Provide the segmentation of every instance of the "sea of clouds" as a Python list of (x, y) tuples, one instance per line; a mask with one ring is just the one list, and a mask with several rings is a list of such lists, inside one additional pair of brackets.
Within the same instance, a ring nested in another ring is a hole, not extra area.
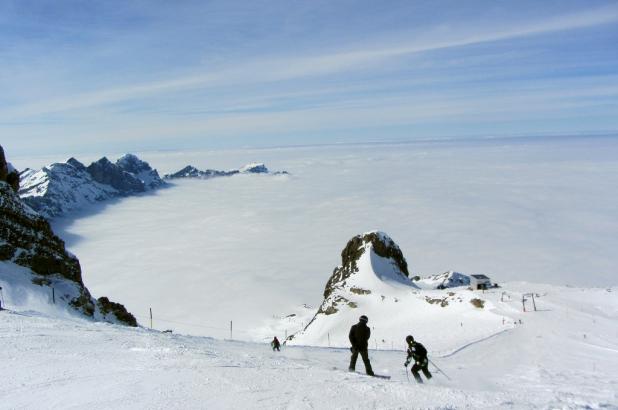
[[(232, 169), (253, 161), (265, 162), (269, 169), (290, 171), (289, 176), (244, 175), (206, 180), (175, 180), (170, 187), (150, 194), (113, 201), (53, 222), (54, 228), (81, 261), (85, 282), (95, 296), (105, 295), (126, 305), (144, 325), (149, 325), (149, 308), (153, 309), (155, 328), (228, 338), (233, 320), (233, 338), (265, 340), (272, 336), (253, 331), (274, 315), (285, 315), (304, 303), (317, 307), (321, 301), (323, 289), (348, 240), (356, 234), (377, 229), (386, 232), (401, 246), (412, 274), (429, 275), (449, 270), (486, 274), (496, 282), (519, 281), (584, 286), (605, 286), (617, 284), (618, 244), (618, 138), (590, 138), (570, 138), (446, 141), (213, 151), (136, 153), (161, 173), (174, 172), (188, 164), (201, 168)], [(26, 159), (14, 165), (24, 167)]]

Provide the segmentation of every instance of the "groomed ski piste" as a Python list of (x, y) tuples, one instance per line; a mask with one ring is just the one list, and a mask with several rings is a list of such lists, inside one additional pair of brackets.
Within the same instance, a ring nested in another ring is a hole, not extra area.
[[(0, 277), (6, 310), (0, 312), (0, 371), (3, 381), (0, 387), (0, 409), (42, 408), (142, 409), (237, 408), (274, 409), (391, 409), (428, 408), (432, 409), (547, 408), (570, 409), (575, 408), (618, 409), (618, 289), (588, 289), (526, 283), (506, 283), (500, 289), (483, 292), (482, 297), (493, 306), (492, 312), (505, 318), (505, 329), (474, 342), (437, 322), (433, 330), (448, 340), (449, 352), (436, 352), (431, 342), (417, 334), (417, 340), (427, 346), (431, 360), (449, 376), (449, 380), (430, 365), (435, 378), (419, 386), (404, 369), (404, 341), (393, 349), (369, 350), (375, 373), (392, 376), (390, 381), (347, 372), (349, 349), (283, 345), (281, 352), (273, 352), (268, 344), (164, 333), (144, 327), (132, 328), (77, 318), (45, 302), (48, 296), (26, 293), (8, 294)], [(521, 294), (536, 291), (536, 310), (522, 311)], [(364, 367), (359, 359), (356, 370), (362, 372)]]

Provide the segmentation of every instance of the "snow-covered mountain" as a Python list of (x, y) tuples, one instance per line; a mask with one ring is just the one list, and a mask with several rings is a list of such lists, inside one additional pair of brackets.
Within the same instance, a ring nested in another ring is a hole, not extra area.
[(357, 322), (360, 315), (368, 315), (376, 346), (384, 348), (398, 344), (411, 332), (440, 350), (455, 349), (454, 335), (440, 334), (434, 331), (437, 322), (446, 328), (457, 330), (456, 339), (473, 341), (502, 331), (506, 328), (502, 317), (491, 312), (492, 304), (484, 299), (481, 293), (464, 288), (441, 290), (423, 290), (410, 279), (407, 262), (400, 249), (390, 237), (382, 232), (374, 231), (355, 236), (350, 240), (341, 253), (343, 263), (335, 269), (324, 290), (324, 301), (310, 320), (299, 315), (294, 319), (308, 324), (300, 331), (288, 337), (289, 344), (345, 347), (350, 345), (347, 337), (350, 326)]
[(119, 191), (112, 187), (95, 181), (83, 165), (73, 158), (65, 163), (55, 163), (38, 170), (27, 169), (21, 173), (21, 183), (20, 196), (24, 202), (42, 215), (48, 218), (56, 217), (81, 208), (92, 203), (109, 199), (119, 195)]
[[(63, 241), (54, 234), (48, 222), (21, 200), (15, 189), (8, 184), (5, 179), (0, 178), (0, 287), (3, 291), (2, 295), (11, 299), (13, 306), (29, 309), (48, 306), (44, 310), (53, 310), (82, 315), (97, 320), (128, 324), (132, 326), (137, 326), (135, 318), (121, 305), (110, 301), (105, 297), (94, 299), (83, 283), (80, 264), (77, 258), (66, 250)], [(3, 155), (0, 158), (0, 169), (7, 167)], [(73, 166), (65, 164), (68, 168)]]
[(27, 169), (21, 173), (21, 188), (19, 192), (21, 198), (31, 207), (42, 215), (48, 218), (56, 217), (84, 207), (95, 202), (107, 200), (114, 197), (136, 194), (160, 187), (165, 184), (156, 171), (132, 154), (126, 154), (114, 164), (104, 157), (87, 167), (74, 158), (70, 158), (66, 163), (55, 163), (38, 170)]
[(164, 179), (192, 178), (200, 178), (205, 179), (215, 177), (225, 176), (229, 176), (240, 173), (238, 170), (222, 171), (209, 169), (202, 171), (193, 166), (189, 165), (174, 173), (170, 174), (165, 174)]
[(239, 169), (240, 174), (241, 173), (269, 173), (269, 171), (263, 163), (249, 163)]
[(446, 271), (446, 272), (422, 278), (416, 277), (414, 279), (417, 286), (424, 289), (441, 289), (465, 286), (470, 286), (470, 276), (465, 274), (453, 271)]
[(280, 171), (272, 172), (268, 170), (264, 163), (250, 163), (238, 169), (233, 169), (226, 171), (210, 169), (204, 170), (200, 170), (193, 166), (189, 165), (174, 173), (164, 175), (164, 179), (193, 178), (197, 178), (206, 179), (215, 177), (236, 175), (237, 174), (262, 174), (283, 175), (287, 175), (288, 171)]

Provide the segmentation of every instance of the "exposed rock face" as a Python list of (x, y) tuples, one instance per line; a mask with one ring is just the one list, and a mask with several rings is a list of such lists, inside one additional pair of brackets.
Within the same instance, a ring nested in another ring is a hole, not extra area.
[(8, 175), (8, 167), (3, 148), (0, 145), (0, 181), (2, 181), (6, 182), (6, 179)]
[(82, 163), (73, 157), (71, 157), (68, 161), (67, 159), (67, 164), (68, 164), (81, 171), (86, 171), (86, 166)]
[(145, 184), (140, 179), (116, 165), (111, 163), (106, 157), (104, 157), (87, 167), (87, 170), (94, 180), (102, 184), (109, 185), (125, 195), (143, 192), (146, 190)]
[[(48, 222), (22, 201), (14, 190), (4, 180), (0, 180), (0, 261), (7, 261), (30, 269), (34, 275), (33, 283), (42, 286), (48, 285), (53, 282), (63, 284), (70, 283), (70, 288), (76, 290), (73, 294), (59, 295), (60, 298), (66, 298), (66, 303), (87, 316), (93, 317), (97, 312), (101, 313), (104, 320), (115, 321), (109, 316), (110, 312), (117, 321), (136, 326), (135, 318), (121, 305), (111, 303), (106, 314), (102, 313), (102, 305), (92, 298), (88, 290), (83, 284), (81, 269), (78, 259), (73, 255), (66, 251), (64, 242), (54, 234)], [(63, 164), (74, 169), (71, 165)]]
[(4, 153), (3, 149), (0, 145), (0, 181), (3, 181), (9, 184), (9, 185), (16, 193), (19, 189), (19, 183), (20, 179), (19, 174), (15, 168), (11, 164), (7, 162)]
[(132, 154), (127, 154), (117, 160), (116, 165), (125, 171), (128, 172), (136, 177), (144, 183), (146, 189), (154, 189), (166, 184), (160, 177), (157, 171), (151, 168), (149, 164)]
[(408, 278), (409, 275), (407, 263), (399, 247), (387, 236), (378, 232), (371, 232), (361, 235), (357, 235), (351, 239), (341, 253), (342, 261), (341, 266), (335, 268), (325, 287), (324, 294), (324, 298), (328, 298), (336, 287), (344, 283), (353, 274), (358, 271), (357, 262), (365, 251), (364, 244), (371, 243), (373, 249), (376, 254), (384, 258), (392, 259), (397, 265), (400, 271)]

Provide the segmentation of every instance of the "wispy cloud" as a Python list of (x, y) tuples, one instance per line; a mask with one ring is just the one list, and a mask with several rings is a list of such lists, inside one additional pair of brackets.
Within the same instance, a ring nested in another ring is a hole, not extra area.
[[(240, 143), (267, 140), (274, 135), (325, 140), (345, 135), (375, 138), (412, 135), (466, 135), (486, 132), (507, 134), (533, 132), (537, 126), (545, 130), (618, 129), (616, 79), (618, 60), (614, 45), (618, 40), (618, 6), (610, 1), (605, 8), (575, 1), (556, 13), (558, 1), (537, 2), (523, 0), (519, 4), (496, 3), (491, 10), (472, 2), (440, 12), (433, 3), (420, 7), (414, 2), (402, 2), (387, 10), (347, 10), (344, 4), (307, 3), (302, 10), (285, 9), (269, 3), (247, 8), (228, 3), (187, 3), (172, 16), (167, 6), (108, 8), (93, 21), (92, 10), (76, 10), (66, 4), (49, 17), (44, 9), (35, 15), (15, 1), (0, 29), (0, 89), (0, 133), (8, 145), (44, 148), (53, 144), (123, 144), (131, 146), (186, 143), (235, 140)], [(64, 32), (51, 30), (55, 23), (68, 27)]]
[(274, 82), (337, 74), (367, 69), (380, 64), (387, 60), (437, 50), (453, 48), (588, 27), (606, 24), (618, 21), (618, 7), (607, 7), (580, 13), (563, 15), (540, 21), (505, 28), (481, 29), (473, 31), (466, 27), (450, 27), (447, 31), (438, 29), (425, 34), (421, 40), (401, 38), (402, 34), (385, 44), (374, 45), (367, 48), (303, 57), (274, 57), (265, 59), (235, 63), (231, 66), (212, 71), (200, 68), (203, 72), (150, 82), (110, 88), (0, 109), (0, 118), (9, 119), (21, 118), (98, 106), (129, 100), (143, 99), (153, 95), (169, 93), (202, 88)]

